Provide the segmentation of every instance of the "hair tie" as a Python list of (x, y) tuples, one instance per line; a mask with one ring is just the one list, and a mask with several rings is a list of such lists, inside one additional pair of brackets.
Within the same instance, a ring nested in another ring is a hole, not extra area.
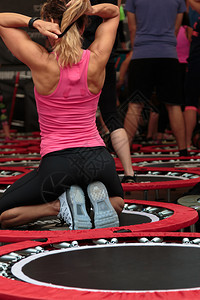
[(62, 33), (58, 35), (58, 38), (62, 38), (74, 24), (76, 21), (75, 21), (69, 25)]

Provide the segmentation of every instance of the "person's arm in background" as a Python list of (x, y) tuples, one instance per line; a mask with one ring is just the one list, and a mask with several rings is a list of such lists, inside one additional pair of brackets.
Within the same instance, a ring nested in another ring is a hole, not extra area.
[(196, 10), (200, 15), (200, 0), (189, 0), (189, 4), (193, 10)]
[[(189, 10), (189, 14), (190, 16), (190, 12), (196, 11), (196, 15), (197, 13), (200, 14), (200, 1), (198, 0), (187, 0), (187, 2), (190, 8)], [(188, 26), (188, 38), (191, 43), (192, 38), (193, 30), (194, 21), (192, 16), (192, 19), (190, 21), (193, 23), (189, 25), (191, 26)], [(198, 16), (197, 14), (196, 18), (196, 20)]]
[(127, 11), (128, 25), (130, 36), (131, 46), (133, 49), (135, 37), (136, 31), (136, 18), (135, 14)]
[(175, 35), (177, 36), (181, 25), (182, 23), (183, 17), (183, 13), (178, 13), (176, 18), (175, 27)]
[(186, 3), (187, 13), (189, 12), (189, 0), (185, 0)]

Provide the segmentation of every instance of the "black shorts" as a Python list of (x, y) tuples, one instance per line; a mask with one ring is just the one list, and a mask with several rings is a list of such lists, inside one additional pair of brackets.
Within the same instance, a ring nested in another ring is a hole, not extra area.
[(193, 106), (198, 108), (199, 107), (200, 89), (200, 71), (199, 73), (200, 67), (200, 62), (195, 63), (197, 64), (189, 65), (188, 68), (188, 72), (186, 72), (185, 91), (185, 105), (188, 106)]
[(76, 184), (83, 188), (87, 199), (87, 187), (89, 183), (96, 181), (100, 181), (104, 183), (108, 191), (110, 197), (118, 196), (123, 198), (123, 191), (118, 174), (117, 174), (114, 160), (105, 147), (91, 147), (89, 148), (74, 148), (53, 152), (44, 156), (41, 161), (39, 168), (25, 175), (7, 189), (0, 200), (0, 213), (8, 209), (21, 206), (41, 204), (55, 200), (70, 186)]
[(152, 95), (154, 88), (155, 90), (157, 99), (167, 104), (178, 105), (182, 105), (181, 94), (181, 86), (180, 69), (178, 60), (173, 58), (146, 58), (144, 59), (135, 59), (131, 61), (129, 67), (128, 80), (129, 102), (136, 102), (140, 103), (149, 102)]

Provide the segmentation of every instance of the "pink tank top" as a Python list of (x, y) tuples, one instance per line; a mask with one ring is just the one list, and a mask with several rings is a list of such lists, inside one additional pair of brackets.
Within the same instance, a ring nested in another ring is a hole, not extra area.
[(69, 148), (82, 147), (106, 146), (99, 134), (96, 124), (96, 112), (100, 93), (96, 95), (91, 93), (88, 88), (87, 81), (87, 74), (90, 55), (90, 50), (84, 50), (82, 57), (79, 63), (74, 65), (71, 67), (60, 68), (60, 79), (56, 90), (51, 94), (47, 96), (40, 95), (37, 91), (36, 88), (34, 89), (40, 127), (41, 135), (41, 146), (40, 153), (42, 157), (48, 153)]

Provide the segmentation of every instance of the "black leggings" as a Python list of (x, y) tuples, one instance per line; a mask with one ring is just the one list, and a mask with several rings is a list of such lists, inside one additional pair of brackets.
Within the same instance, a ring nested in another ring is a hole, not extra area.
[(102, 115), (103, 120), (105, 123), (110, 132), (110, 133), (120, 128), (123, 128), (123, 124), (120, 116), (117, 109), (116, 79), (116, 75), (115, 64), (113, 63), (107, 63), (106, 68), (106, 76), (104, 84), (101, 95), (100, 94), (99, 105), (100, 111)]
[(14, 183), (5, 191), (0, 200), (0, 214), (5, 210), (21, 206), (41, 204), (55, 200), (70, 186), (75, 184), (81, 186), (83, 189), (87, 198), (86, 190), (89, 183), (96, 181), (100, 181), (104, 183), (108, 191), (110, 197), (118, 196), (123, 198), (123, 191), (115, 166), (114, 160), (108, 151), (103, 147), (94, 147), (90, 148), (74, 148), (53, 152), (44, 156), (41, 161), (39, 168), (27, 174)]

